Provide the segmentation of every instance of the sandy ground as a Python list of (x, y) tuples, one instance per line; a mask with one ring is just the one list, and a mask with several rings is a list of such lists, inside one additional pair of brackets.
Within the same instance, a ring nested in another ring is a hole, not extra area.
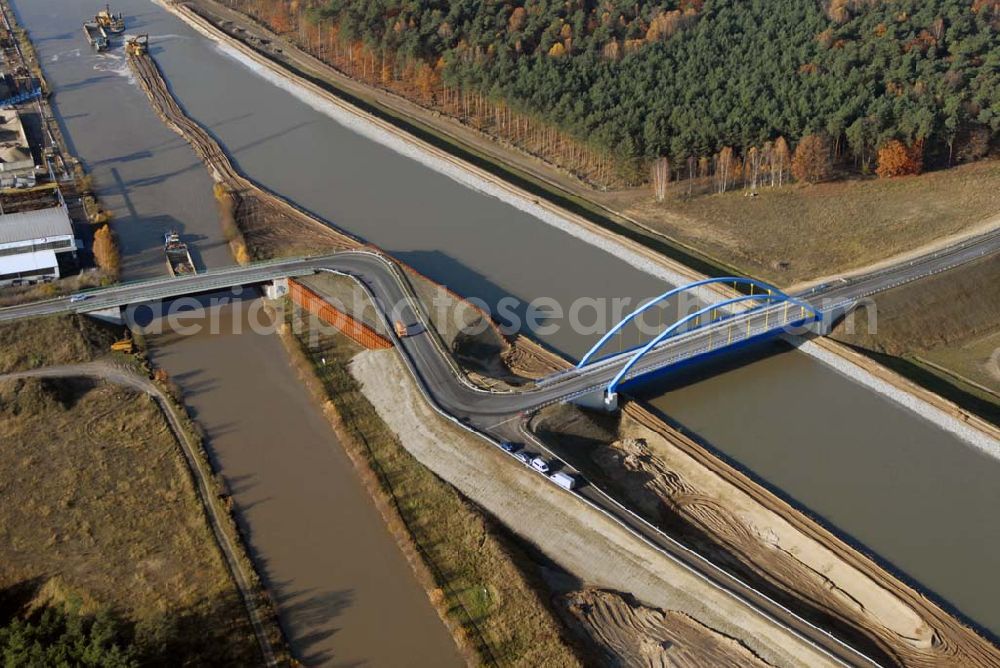
[(712, 630), (691, 617), (676, 611), (664, 611), (639, 605), (614, 592), (589, 589), (558, 597), (561, 615), (568, 623), (585, 631), (606, 656), (604, 665), (619, 666), (643, 666), (652, 668), (713, 666), (719, 668), (745, 668), (769, 665), (736, 641)]
[(932, 602), (807, 517), (732, 469), (713, 470), (703, 464), (715, 457), (693, 455), (702, 449), (671, 430), (662, 429), (660, 421), (638, 406), (628, 406), (623, 424), (623, 438), (604, 457), (616, 461), (659, 500), (662, 508), (680, 514), (690, 525), (705, 531), (727, 551), (737, 555), (744, 568), (804, 600), (833, 619), (843, 620), (877, 642), (882, 650), (903, 665), (937, 665), (990, 666), (1000, 664), (1000, 650)]
[(594, 587), (630, 593), (646, 605), (690, 617), (699, 624), (731, 638), (774, 665), (829, 666), (829, 659), (781, 628), (675, 564), (603, 514), (512, 461), (501, 452), (439, 417), (425, 402), (393, 351), (364, 351), (352, 360), (352, 371), (382, 419), (398, 434), (404, 446), (421, 462), (543, 552), (559, 566)]
[(761, 503), (761, 497), (770, 495), (748, 481), (742, 486), (718, 473), (690, 454), (673, 432), (659, 433), (626, 409), (613, 442), (603, 433), (608, 425), (596, 425), (579, 409), (565, 406), (548, 408), (538, 424), (545, 429), (567, 434), (564, 441), (566, 448), (586, 448), (593, 465), (592, 479), (605, 481), (643, 515), (720, 562), (779, 599), (792, 596), (794, 609), (811, 608), (823, 627), (838, 626), (842, 632), (868, 644), (877, 643), (884, 654), (897, 657), (906, 665), (932, 664), (959, 659), (964, 666), (990, 657), (987, 644), (919, 595), (818, 527), (803, 531), (802, 518), (795, 524), (785, 518), (799, 515), (784, 504), (785, 517), (774, 509), (779, 502)]

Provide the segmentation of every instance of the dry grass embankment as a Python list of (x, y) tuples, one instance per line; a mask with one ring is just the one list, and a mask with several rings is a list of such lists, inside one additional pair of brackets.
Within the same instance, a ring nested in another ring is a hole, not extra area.
[(169, 663), (181, 657), (191, 664), (259, 665), (259, 649), (244, 608), (207, 523), (183, 455), (155, 402), (141, 393), (88, 380), (22, 379), (0, 381), (0, 535), (0, 608), (11, 614), (46, 605), (80, 605), (83, 614), (109, 609), (123, 620), (144, 664)]
[(0, 324), (0, 374), (48, 366), (90, 362), (109, 351), (111, 343), (121, 338), (124, 330), (120, 327), (101, 322), (82, 315), (71, 314), (12, 321)]
[(319, 398), (324, 401), (339, 438), (350, 455), (389, 526), (430, 593), (431, 600), (453, 632), (460, 646), (478, 663), (529, 666), (574, 666), (580, 663), (573, 649), (561, 637), (560, 625), (539, 592), (541, 585), (524, 555), (498, 525), (420, 463), (402, 447), (393, 433), (386, 427), (346, 367), (359, 348), (341, 334), (322, 334), (310, 346), (307, 330), (294, 337), (287, 330), (282, 334), (298, 368)]
[(868, 326), (868, 313), (863, 307), (854, 315), (853, 334), (847, 331), (847, 321), (836, 329), (834, 338), (876, 352), (898, 355), (958, 345), (994, 333), (1000, 326), (1000, 277), (1000, 261), (995, 257), (986, 257), (957, 268), (875, 295), (877, 317), (873, 332)]
[(223, 233), (229, 245), (232, 255), (238, 264), (245, 265), (251, 261), (250, 255), (244, 235), (236, 220), (236, 214), (238, 203), (238, 196), (229, 190), (221, 183), (215, 182), (213, 186), (213, 193), (217, 203)]
[[(1000, 420), (1000, 318), (1000, 293), (995, 286), (1000, 285), (1000, 262), (994, 257), (987, 257), (968, 264), (880, 294), (875, 297), (877, 317), (872, 321), (874, 332), (869, 327), (870, 315), (867, 309), (861, 309), (853, 317), (853, 333), (844, 322), (834, 331), (833, 338), (870, 354), (890, 366), (908, 363), (916, 367), (910, 374), (922, 371), (929, 375), (922, 383), (995, 422)], [(950, 389), (941, 383), (951, 383), (967, 397), (949, 395)]]
[(658, 205), (649, 193), (633, 191), (596, 196), (612, 207), (652, 228), (747, 272), (783, 286), (860, 267), (962, 231), (1000, 216), (1000, 160), (991, 160), (920, 175), (890, 179), (859, 179), (811, 185), (794, 184), (780, 188), (761, 188), (757, 197), (746, 197), (742, 189), (727, 193), (685, 196), (685, 183), (675, 184), (668, 200)]

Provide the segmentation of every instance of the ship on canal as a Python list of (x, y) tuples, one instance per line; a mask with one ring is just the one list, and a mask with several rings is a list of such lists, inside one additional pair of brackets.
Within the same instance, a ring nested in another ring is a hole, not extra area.
[(164, 251), (166, 256), (168, 269), (170, 273), (174, 277), (196, 273), (192, 259), (188, 248), (186, 244), (180, 240), (179, 234), (175, 231), (171, 231), (165, 234), (164, 241)]
[(107, 49), (109, 42), (108, 36), (104, 28), (98, 22), (85, 22), (83, 25), (83, 30), (86, 37), (92, 48), (99, 52)]
[(110, 5), (106, 5), (105, 9), (101, 10), (95, 17), (95, 22), (105, 30), (108, 34), (117, 35), (124, 33), (126, 27), (124, 14), (120, 12), (116, 14), (112, 12)]

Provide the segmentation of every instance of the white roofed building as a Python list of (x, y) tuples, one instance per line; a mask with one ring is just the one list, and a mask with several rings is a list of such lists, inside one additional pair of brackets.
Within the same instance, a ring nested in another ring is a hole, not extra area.
[(58, 279), (60, 275), (58, 255), (65, 253), (75, 253), (77, 248), (68, 211), (64, 203), (57, 207), (0, 215), (0, 285), (17, 285)]

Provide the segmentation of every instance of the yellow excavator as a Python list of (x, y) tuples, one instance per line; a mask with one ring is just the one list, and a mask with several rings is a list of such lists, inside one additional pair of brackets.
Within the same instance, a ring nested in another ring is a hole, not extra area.
[(128, 55), (137, 56), (145, 55), (148, 51), (148, 42), (149, 38), (148, 34), (142, 34), (128, 37), (125, 41), (125, 50)]
[(126, 337), (121, 340), (112, 343), (111, 348), (112, 351), (121, 352), (128, 354), (134, 353), (134, 344), (133, 340), (130, 336), (126, 335)]

